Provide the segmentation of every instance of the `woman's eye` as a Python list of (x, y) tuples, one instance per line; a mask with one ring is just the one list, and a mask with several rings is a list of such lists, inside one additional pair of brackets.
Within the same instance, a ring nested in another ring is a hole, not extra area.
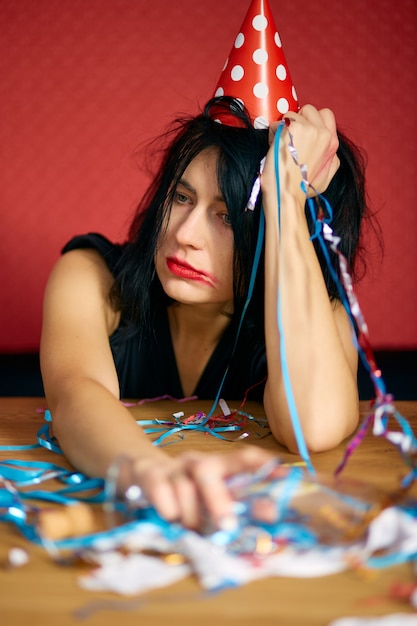
[(227, 213), (223, 214), (221, 214), (221, 217), (226, 225), (231, 226), (231, 219), (229, 214)]
[(188, 197), (184, 194), (180, 192), (177, 191), (175, 194), (175, 199), (178, 203), (183, 204), (187, 203), (189, 201)]

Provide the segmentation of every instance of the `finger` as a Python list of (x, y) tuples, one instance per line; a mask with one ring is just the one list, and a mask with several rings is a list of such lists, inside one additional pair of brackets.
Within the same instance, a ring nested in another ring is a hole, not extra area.
[(277, 507), (272, 498), (262, 497), (264, 498), (255, 498), (251, 504), (251, 514), (253, 518), (261, 522), (271, 524), (277, 521), (278, 515)]
[(169, 474), (164, 471), (158, 472), (154, 469), (151, 476), (143, 476), (141, 480), (144, 491), (148, 499), (164, 519), (173, 522), (179, 522), (184, 526), (190, 528), (196, 528), (200, 525), (201, 519), (201, 510), (198, 491), (192, 479), (181, 469), (177, 469)]
[(187, 452), (182, 455), (182, 460), (187, 471), (192, 471), (193, 464), (199, 463), (213, 459), (221, 463), (221, 474), (224, 478), (237, 473), (248, 471), (254, 471), (258, 469), (274, 457), (272, 453), (254, 445), (246, 445), (246, 444), (227, 454), (222, 454), (210, 455), (199, 452)]
[(192, 478), (182, 469), (173, 473), (170, 477), (171, 483), (173, 487), (177, 504), (179, 509), (179, 519), (183, 525), (189, 528), (198, 528), (201, 523), (201, 505), (198, 490), (196, 485)]
[(224, 460), (228, 455), (223, 455), (209, 454), (197, 452), (189, 452), (184, 454), (182, 459), (188, 475), (193, 479), (199, 492), (201, 500), (210, 515), (218, 519), (225, 515), (231, 514), (232, 509), (232, 501), (227, 487), (225, 481), (225, 475)]
[[(340, 164), (339, 160), (336, 154), (339, 144), (335, 117), (332, 111), (328, 108), (324, 108), (319, 110), (311, 105), (305, 105), (301, 110), (301, 115), (308, 124), (318, 132), (315, 142), (318, 147), (321, 143), (321, 163), (317, 160), (316, 171), (314, 164), (310, 169), (310, 182), (317, 188), (319, 192), (323, 192), (328, 186)], [(308, 195), (314, 195), (313, 190)]]
[(319, 112), (317, 108), (310, 104), (306, 104), (301, 107), (298, 112), (299, 117), (298, 121), (306, 121), (316, 126), (322, 124), (322, 121)]
[(304, 120), (318, 129), (320, 128), (325, 129), (329, 132), (329, 152), (333, 154), (337, 151), (339, 143), (337, 133), (337, 129), (336, 120), (333, 112), (329, 108), (317, 109), (312, 105), (306, 104), (300, 110), (298, 118), (294, 118), (294, 121), (299, 121)]
[(319, 113), (324, 124), (330, 131), (336, 134), (337, 129), (336, 126), (336, 120), (333, 112), (328, 108), (324, 108), (319, 111)]
[(199, 490), (202, 501), (208, 513), (216, 525), (229, 530), (236, 522), (233, 506), (233, 499), (229, 488), (226, 482), (227, 478), (236, 474), (256, 471), (272, 458), (271, 454), (254, 446), (246, 446), (227, 455), (210, 455), (189, 454), (185, 460), (189, 472), (193, 477)]
[(135, 468), (133, 479), (135, 483), (140, 486), (147, 501), (154, 506), (160, 515), (165, 519), (172, 521), (180, 520), (181, 510), (178, 502), (176, 493), (170, 478), (169, 477), (169, 469), (173, 469), (167, 467), (163, 464), (158, 465), (152, 464), (146, 465), (142, 464), (138, 464)]
[(211, 456), (206, 458), (202, 458), (195, 462), (192, 467), (192, 474), (196, 485), (199, 491), (201, 502), (209, 517), (217, 527), (226, 530), (231, 530), (236, 526), (237, 522), (233, 508), (233, 501), (230, 493), (224, 478), (224, 470), (221, 457), (217, 458)]
[(325, 127), (332, 132), (336, 133), (336, 120), (333, 111), (328, 108), (318, 109), (309, 103), (300, 108), (299, 113), (293, 112), (289, 112), (282, 118), (288, 125), (293, 122), (297, 122), (301, 124), (307, 122), (318, 127)]
[(138, 485), (142, 491), (145, 498), (158, 512), (162, 517), (170, 521), (180, 521), (186, 525), (196, 525), (198, 505), (196, 503), (196, 491), (190, 479), (186, 474), (180, 462), (175, 459), (160, 459), (156, 463), (154, 459), (139, 459), (133, 466), (130, 485)]

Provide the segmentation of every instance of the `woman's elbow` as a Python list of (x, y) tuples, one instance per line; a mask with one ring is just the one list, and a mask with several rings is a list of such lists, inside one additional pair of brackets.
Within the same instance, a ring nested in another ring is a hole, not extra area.
[[(320, 453), (332, 450), (340, 444), (355, 431), (359, 421), (359, 411), (358, 407), (353, 406), (341, 413), (338, 409), (327, 408), (324, 406), (318, 411), (309, 413), (304, 419), (300, 418), (302, 425), (302, 435), (305, 445), (310, 453)], [(294, 454), (299, 454), (299, 445), (292, 422), (291, 420), (284, 430), (276, 420), (270, 420), (270, 425), (271, 431), (276, 440)]]

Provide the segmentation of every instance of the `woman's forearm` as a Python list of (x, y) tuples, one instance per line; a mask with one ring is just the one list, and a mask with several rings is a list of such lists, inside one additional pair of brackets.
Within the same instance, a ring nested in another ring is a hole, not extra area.
[(50, 404), (54, 434), (69, 461), (78, 469), (88, 475), (104, 477), (110, 464), (120, 455), (126, 455), (133, 458), (165, 456), (163, 452), (155, 448), (149, 438), (137, 424), (128, 410), (110, 391), (94, 380), (81, 378), (67, 381), (59, 394)]
[(280, 312), (285, 348), (285, 356), (296, 406), (308, 447), (313, 450), (327, 449), (335, 446), (354, 429), (357, 423), (358, 411), (356, 376), (357, 355), (351, 340), (349, 322), (341, 306), (331, 304), (317, 257), (309, 235), (304, 209), (298, 198), (284, 191), (281, 195), (281, 218), (278, 226), (278, 208), (274, 193), (264, 193), (264, 204), (266, 220), (265, 293), (265, 326), (269, 379), (265, 392), (265, 407), (271, 427), (277, 439), (291, 449), (295, 450), (296, 446), (281, 368), (281, 340), (277, 318), (278, 287), (279, 285)]

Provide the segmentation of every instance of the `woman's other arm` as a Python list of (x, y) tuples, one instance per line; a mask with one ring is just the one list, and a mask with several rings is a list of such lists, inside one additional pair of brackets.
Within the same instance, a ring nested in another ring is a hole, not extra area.
[(46, 289), (41, 347), (41, 364), (46, 396), (53, 420), (53, 429), (63, 451), (72, 464), (87, 475), (105, 477), (109, 466), (121, 455), (131, 459), (131, 480), (142, 488), (146, 497), (166, 519), (182, 521), (187, 526), (195, 527), (201, 522), (202, 503), (218, 525), (232, 516), (232, 502), (224, 479), (234, 474), (258, 469), (271, 456), (259, 448), (248, 445), (227, 455), (213, 455), (198, 453), (186, 453), (174, 458), (154, 446), (149, 438), (137, 424), (128, 410), (119, 400), (119, 385), (108, 338), (118, 325), (119, 317), (109, 303), (109, 293), (113, 279), (102, 258), (94, 250), (74, 250), (61, 257), (52, 272)]
[(89, 475), (104, 476), (111, 461), (123, 451), (128, 453), (150, 452), (148, 439), (136, 425), (129, 412), (119, 401), (119, 385), (108, 338), (118, 325), (118, 315), (111, 308), (108, 296), (113, 280), (102, 258), (94, 250), (74, 250), (62, 256), (52, 271), (45, 293), (41, 345), (41, 366), (46, 396), (53, 419), (53, 429), (66, 456), (79, 469)]
[[(279, 284), (282, 326), (285, 340), (285, 352), (294, 398), (307, 446), (312, 452), (333, 448), (354, 430), (358, 421), (357, 352), (352, 340), (350, 321), (341, 303), (330, 301), (317, 257), (309, 233), (304, 209), (306, 197), (300, 186), (302, 179), (300, 169), (294, 162), (288, 148), (289, 140), (288, 131), (283, 129), (279, 151), (279, 165), (281, 196), (281, 217), (279, 225), (273, 147), (269, 151), (262, 179), (263, 198), (266, 222), (265, 291), (265, 326), (269, 377), (264, 394), (264, 405), (272, 431), (277, 439), (291, 450), (297, 451), (282, 375), (280, 355), (280, 338), (277, 319), (277, 301)], [(297, 114), (287, 114), (292, 119), (290, 129), (300, 162), (307, 164), (309, 180), (320, 193), (325, 190), (338, 167), (336, 127), (333, 114), (328, 110), (319, 111), (311, 106), (306, 106)]]

